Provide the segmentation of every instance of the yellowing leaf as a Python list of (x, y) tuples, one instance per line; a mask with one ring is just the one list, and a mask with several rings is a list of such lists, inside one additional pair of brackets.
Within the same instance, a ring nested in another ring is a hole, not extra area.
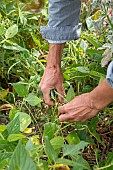
[(25, 131), (23, 132), (28, 134), (32, 132), (32, 128), (27, 128), (24, 130)]
[(33, 144), (38, 145), (40, 144), (39, 139), (38, 140), (39, 136), (37, 135), (33, 136), (29, 139), (31, 140)]
[(0, 12), (0, 21), (2, 18), (2, 14)]
[(101, 9), (100, 11), (99, 9), (92, 17), (93, 20), (98, 20), (100, 16), (102, 13)]
[(56, 164), (52, 167), (56, 169), (54, 170), (70, 170), (69, 166), (62, 164)]
[(2, 110), (6, 110), (13, 109), (13, 106), (9, 104), (4, 104), (0, 106), (0, 112)]
[(9, 91), (9, 89), (4, 90), (0, 91), (0, 99), (2, 99), (6, 98), (7, 95)]
[(3, 132), (6, 128), (6, 126), (4, 125), (0, 125), (0, 132)]

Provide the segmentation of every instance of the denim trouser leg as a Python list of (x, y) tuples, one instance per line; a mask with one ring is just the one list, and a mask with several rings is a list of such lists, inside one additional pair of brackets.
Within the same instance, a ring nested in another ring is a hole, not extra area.
[(81, 7), (81, 0), (49, 0), (49, 19), (48, 26), (45, 26), (41, 27), (41, 31), (43, 38), (48, 39), (46, 40), (57, 41), (59, 42), (64, 40), (65, 41), (74, 40), (79, 38), (81, 30), (81, 24), (79, 24), (80, 11)]

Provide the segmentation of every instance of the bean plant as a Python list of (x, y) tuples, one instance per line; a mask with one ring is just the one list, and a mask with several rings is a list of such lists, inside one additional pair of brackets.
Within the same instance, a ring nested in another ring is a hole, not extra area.
[[(37, 88), (42, 77), (46, 64), (46, 56), (48, 52), (48, 42), (42, 39), (40, 32), (40, 25), (47, 25), (48, 15), (48, 1), (44, 1), (45, 4), (42, 9), (37, 11), (35, 6), (34, 10), (30, 11), (29, 4), (33, 2), (14, 0), (1, 0), (0, 3), (0, 170), (57, 170), (61, 169), (70, 170), (92, 170), (90, 169), (99, 170), (103, 169), (108, 170), (113, 170), (113, 147), (112, 142), (113, 133), (112, 129), (113, 117), (113, 108), (112, 104), (99, 113), (96, 117), (83, 123), (78, 122), (72, 123), (60, 123), (57, 116), (59, 104), (57, 98), (58, 93), (54, 89), (50, 94), (55, 103), (55, 107), (49, 107), (44, 103), (41, 91)], [(62, 57), (62, 70), (64, 78), (65, 96), (65, 102), (71, 101), (75, 96), (89, 92), (97, 86), (106, 76), (107, 67), (113, 56), (113, 0), (84, 0), (82, 4), (80, 22), (82, 22), (82, 30), (80, 38), (76, 41), (67, 42)]]

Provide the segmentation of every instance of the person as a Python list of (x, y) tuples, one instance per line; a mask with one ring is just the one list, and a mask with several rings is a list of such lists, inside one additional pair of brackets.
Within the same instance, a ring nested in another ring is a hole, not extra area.
[[(43, 37), (44, 38), (48, 40), (49, 44), (49, 52), (47, 56), (47, 64), (41, 81), (39, 85), (39, 87), (41, 90), (43, 94), (44, 100), (46, 104), (53, 106), (54, 104), (50, 97), (50, 91), (55, 88), (60, 95), (58, 97), (60, 102), (63, 103), (64, 99), (60, 96), (64, 96), (63, 78), (61, 70), (61, 63), (62, 53), (65, 46), (65, 42), (73, 40), (77, 40), (79, 38), (81, 30), (81, 25), (79, 22), (81, 6), (81, 0), (49, 0), (49, 10), (48, 8), (49, 15), (49, 19), (48, 26), (45, 26), (41, 27), (41, 33)], [(113, 63), (112, 61), (108, 67), (106, 79), (101, 82), (95, 89), (88, 93), (83, 94), (76, 97), (71, 101), (69, 103), (65, 104), (62, 106), (58, 107), (58, 113), (59, 119), (62, 123), (64, 121), (73, 122), (78, 121), (83, 122), (95, 116), (98, 112), (104, 108), (113, 101)]]

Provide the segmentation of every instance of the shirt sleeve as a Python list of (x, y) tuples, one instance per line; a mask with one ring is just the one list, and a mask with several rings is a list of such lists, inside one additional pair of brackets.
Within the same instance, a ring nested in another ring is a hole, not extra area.
[(48, 41), (53, 43), (54, 42), (60, 43), (72, 40), (75, 40), (79, 38), (81, 31), (81, 25), (79, 22), (80, 14), (81, 4), (81, 0), (49, 0), (49, 6), (48, 11), (49, 17), (48, 26), (43, 26), (40, 28), (41, 32), (43, 38), (47, 39)]
[(113, 60), (109, 65), (107, 71), (106, 79), (109, 85), (113, 88)]

